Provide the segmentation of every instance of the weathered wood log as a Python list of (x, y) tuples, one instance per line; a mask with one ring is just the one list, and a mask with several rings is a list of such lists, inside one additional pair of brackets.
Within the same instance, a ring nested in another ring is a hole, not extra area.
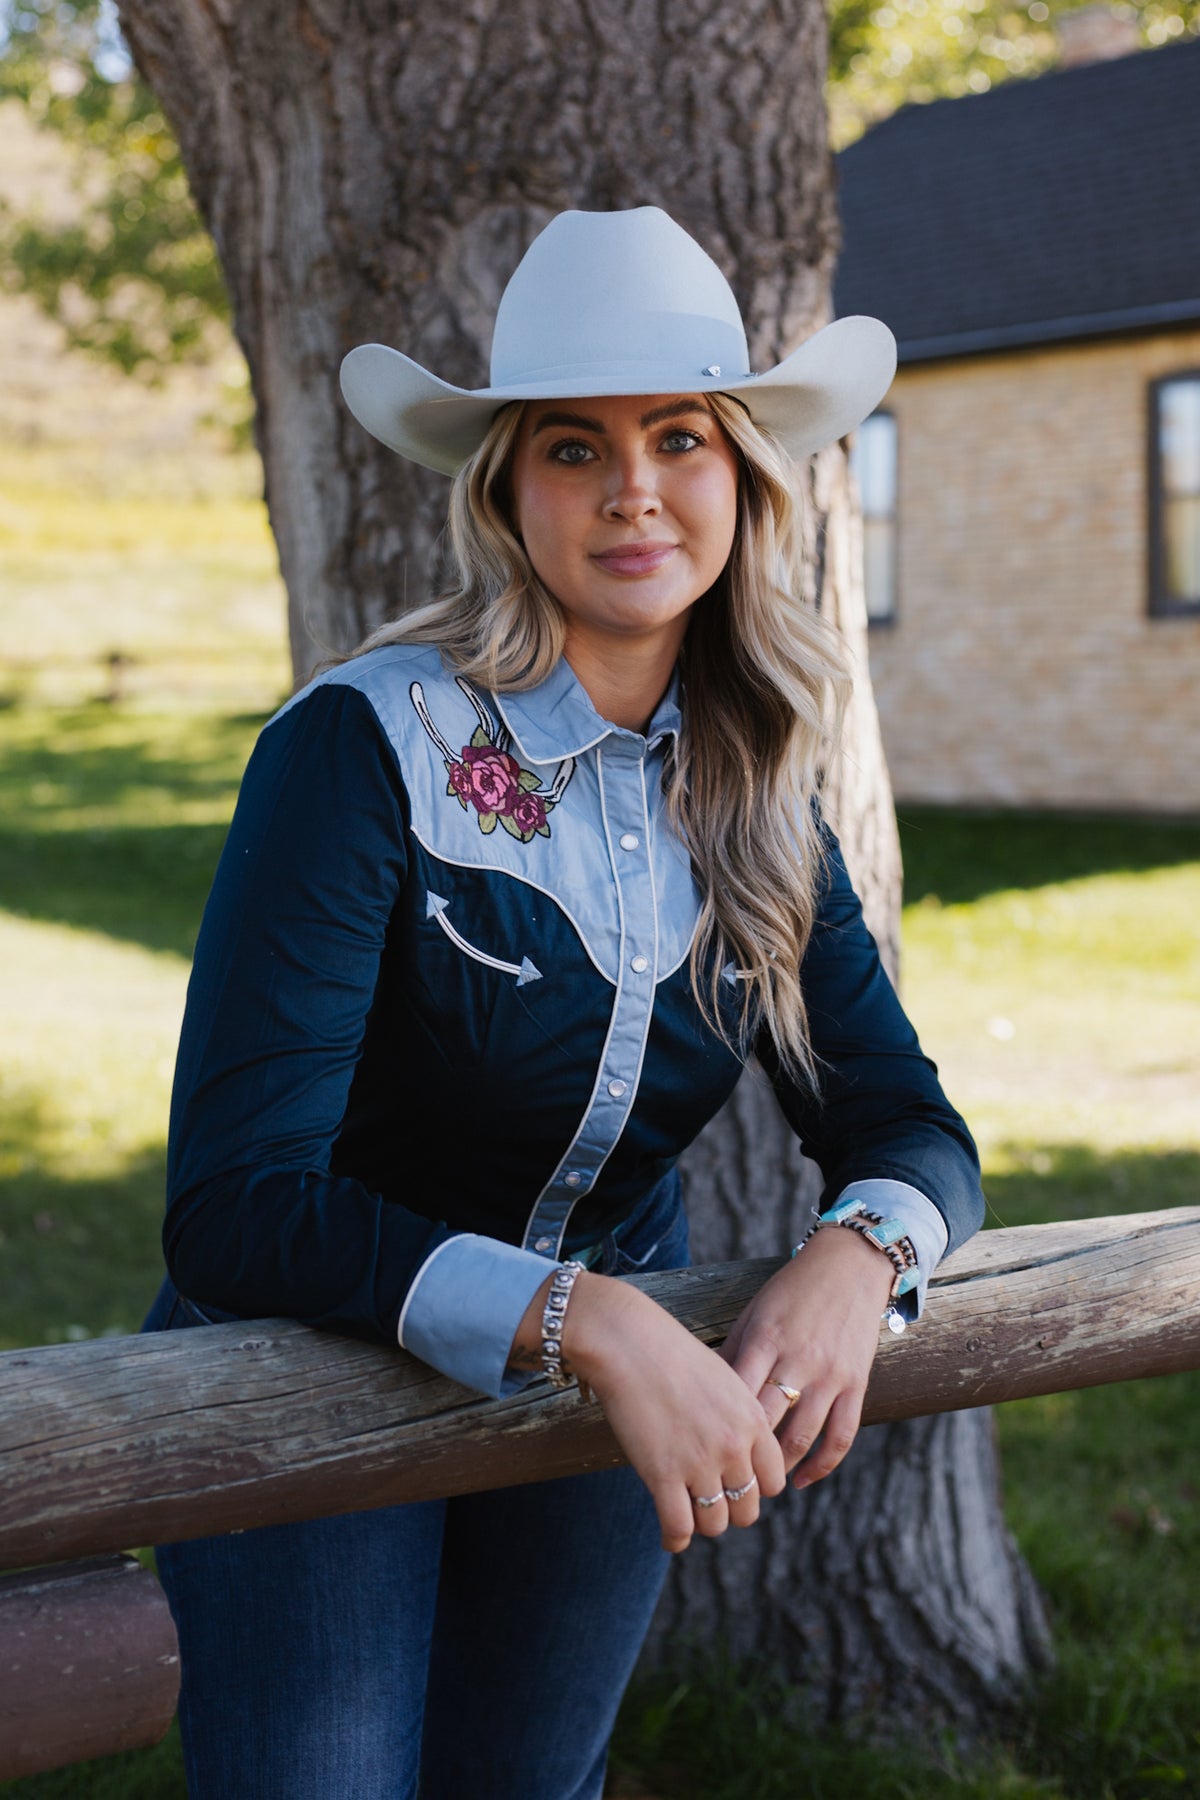
[(112, 1557), (0, 1577), (0, 1778), (10, 1779), (157, 1743), (167, 1731), (175, 1712), (179, 1686), (178, 1642), (166, 1597), (154, 1576), (129, 1557)]
[[(484, 1401), (403, 1353), (324, 1335), (283, 1320), (10, 1352), (0, 1358), (0, 1566), (6, 1567), (530, 1481), (618, 1463), (620, 1454), (600, 1410), (538, 1384), (503, 1402)], [(898, 1339), (883, 1334), (864, 1419), (882, 1422), (1200, 1366), (1200, 1211), (1200, 1207), (986, 1233), (942, 1264), (921, 1327)], [(777, 1263), (761, 1260), (639, 1278), (643, 1286), (707, 1342), (717, 1342)]]

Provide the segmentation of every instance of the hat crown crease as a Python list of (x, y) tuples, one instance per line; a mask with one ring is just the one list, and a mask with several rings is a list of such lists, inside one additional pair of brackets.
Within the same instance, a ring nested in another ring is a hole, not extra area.
[(646, 207), (615, 214), (567, 212), (554, 219), (534, 241), (508, 283), (498, 309), (493, 338), (490, 375), (492, 388), (529, 385), (540, 380), (585, 379), (591, 367), (607, 386), (622, 367), (652, 364), (678, 372), (680, 382), (689, 387), (715, 364), (731, 376), (744, 376), (749, 366), (745, 330), (732, 290), (714, 261), (684, 230), (659, 209)]

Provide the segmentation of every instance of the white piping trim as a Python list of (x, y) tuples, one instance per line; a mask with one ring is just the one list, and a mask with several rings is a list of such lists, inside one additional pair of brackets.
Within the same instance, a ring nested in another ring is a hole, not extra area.
[[(569, 1163), (591, 1116), (598, 1097), (619, 1012), (626, 974), (626, 934), (624, 900), (608, 817), (604, 781), (603, 751), (598, 749), (596, 759), (598, 788), (605, 839), (618, 901), (619, 928), (618, 977), (610, 1019), (590, 1096), (572, 1140), (539, 1194), (528, 1217), (521, 1242), (526, 1249), (538, 1209), (549, 1190), (554, 1186), (560, 1173)], [(644, 1024), (636, 1078), (630, 1083), (621, 1127), (593, 1172), (587, 1192), (592, 1192), (624, 1129), (636, 1099), (654, 1005), (656, 983), (652, 982), (652, 993)], [(584, 1193), (580, 1193), (571, 1202), (560, 1223), (554, 1255), (558, 1257), (573, 1211)], [(640, 771), (645, 812), (645, 769), (643, 758)], [(657, 946), (657, 915), (655, 929)]]
[(409, 833), (433, 858), (449, 867), (500, 873), (543, 894), (554, 903), (567, 919), (575, 931), (589, 959), (603, 979), (611, 985), (616, 985), (616, 977), (603, 967), (576, 917), (552, 889), (504, 866), (493, 862), (468, 862), (448, 857), (443, 851), (426, 840), (416, 826), (412, 825)]
[[(656, 885), (654, 875), (653, 857), (649, 853), (649, 813), (645, 774), (645, 764), (644, 759), (640, 767), (643, 811), (648, 849), (648, 866), (654, 923), (654, 941), (653, 986), (655, 995), (658, 983), (658, 964), (659, 930)], [(631, 1111), (639, 1090), (655, 1003), (653, 996), (647, 1013), (632, 1086), (629, 1107)]]
[(470, 1233), (457, 1233), (443, 1240), (422, 1263), (414, 1276), (407, 1293), (398, 1319), (397, 1336), (400, 1347), (404, 1347), (404, 1326), (409, 1309), (421, 1280), (437, 1257), (453, 1243), (459, 1241), (464, 1237), (478, 1235)]
[(530, 762), (541, 764), (548, 764), (569, 759), (576, 759), (590, 749), (598, 745), (606, 738), (612, 735), (612, 727), (607, 727), (591, 740), (567, 752), (556, 752), (553, 756), (539, 757), (530, 752), (509, 718), (503, 707), (502, 696), (493, 693), (492, 697), (500, 714), (514, 741), (520, 745), (523, 757)]

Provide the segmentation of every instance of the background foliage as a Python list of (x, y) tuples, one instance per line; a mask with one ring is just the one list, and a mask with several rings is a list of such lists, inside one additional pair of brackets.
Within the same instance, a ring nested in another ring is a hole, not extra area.
[[(70, 343), (149, 377), (178, 360), (216, 354), (228, 338), (228, 306), (215, 249), (192, 205), (177, 145), (150, 89), (130, 66), (113, 0), (0, 0), (0, 99), (16, 98), (40, 127), (60, 137), (72, 152), (81, 203), (77, 219), (56, 222), (10, 204), (0, 207), (0, 283), (31, 295), (61, 325)], [(1059, 0), (830, 0), (829, 97), (832, 139), (839, 148), (901, 105), (984, 91), (1007, 79), (1037, 75), (1056, 62), (1055, 18), (1074, 7)], [(1200, 33), (1200, 0), (1134, 0), (1122, 9), (1135, 17), (1147, 48)]]

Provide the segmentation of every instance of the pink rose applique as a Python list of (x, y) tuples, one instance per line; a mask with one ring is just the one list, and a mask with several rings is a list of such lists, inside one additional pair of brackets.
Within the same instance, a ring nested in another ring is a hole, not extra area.
[(495, 814), (503, 816), (511, 813), (513, 804), (520, 794), (520, 766), (512, 756), (491, 746), (465, 746), (462, 753), (463, 761), (469, 768), (469, 798), (480, 815)]
[(465, 762), (448, 764), (449, 788), (459, 799), (461, 805), (465, 808), (470, 800), (472, 791), (471, 767)]
[(511, 809), (511, 820), (524, 841), (528, 841), (534, 834), (549, 836), (546, 801), (542, 794), (523, 790), (515, 800)]

